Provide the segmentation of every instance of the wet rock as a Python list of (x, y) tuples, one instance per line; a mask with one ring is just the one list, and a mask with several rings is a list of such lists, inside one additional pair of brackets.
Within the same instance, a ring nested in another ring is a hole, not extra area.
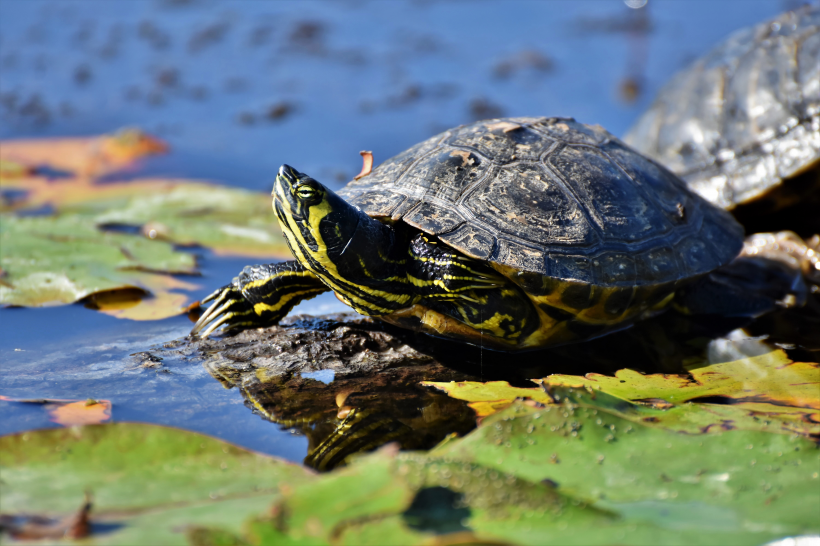
[(332, 370), (337, 380), (352, 377), (370, 376), (383, 372), (393, 375), (397, 369), (424, 366), (429, 373), (456, 378), (455, 371), (442, 365), (432, 356), (410, 345), (415, 341), (419, 346), (418, 336), (411, 333), (407, 335), (388, 326), (357, 315), (341, 314), (315, 317), (307, 316), (295, 316), (277, 326), (263, 329), (247, 330), (228, 337), (194, 340), (187, 346), (192, 354), (199, 354), (211, 363), (219, 362), (222, 367), (230, 367), (240, 371), (252, 370), (265, 370), (255, 375), (260, 377), (289, 379), (302, 373)]

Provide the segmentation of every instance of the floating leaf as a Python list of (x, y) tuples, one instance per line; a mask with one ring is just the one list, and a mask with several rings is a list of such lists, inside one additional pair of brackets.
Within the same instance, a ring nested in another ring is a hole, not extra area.
[(111, 402), (107, 400), (96, 400), (91, 403), (87, 400), (61, 404), (49, 404), (46, 408), (50, 416), (50, 420), (64, 426), (69, 426), (99, 424), (103, 423), (111, 419)]
[(186, 282), (174, 277), (163, 275), (144, 274), (138, 277), (138, 282), (148, 294), (140, 290), (114, 290), (94, 294), (86, 299), (86, 306), (114, 317), (141, 321), (158, 320), (185, 313), (190, 300), (189, 295), (176, 291), (181, 290), (188, 292), (200, 288), (198, 284)]
[(48, 414), (50, 421), (66, 426), (98, 424), (111, 420), (111, 401), (90, 399), (82, 400), (48, 399), (17, 399), (0, 395), (0, 401), (17, 403), (42, 405)]
[(524, 388), (511, 386), (505, 381), (495, 381), (483, 383), (470, 381), (445, 383), (440, 382), (422, 381), (420, 385), (433, 387), (446, 393), (451, 397), (469, 402), (469, 406), (476, 412), (477, 417), (482, 418), (492, 414), (511, 405), (513, 401), (520, 398), (532, 400), (541, 403), (551, 403), (553, 399), (541, 388)]
[(217, 254), (269, 257), (291, 256), (271, 210), (271, 197), (267, 194), (195, 181), (152, 179), (95, 185), (79, 179), (52, 181), (37, 177), (5, 181), (2, 186), (7, 190), (14, 189), (24, 192), (26, 197), (14, 200), (5, 206), (7, 210), (39, 210), (47, 207), (59, 213), (86, 216), (97, 226), (109, 225), (142, 227), (142, 233), (146, 238), (164, 240), (185, 246), (199, 245), (212, 248)]
[[(57, 179), (38, 175), (34, 174), (1, 178), (3, 197), (0, 209), (26, 216), (4, 215), (0, 232), (2, 238), (0, 303), (28, 306), (63, 304), (85, 299), (88, 306), (120, 318), (155, 320), (179, 314), (191, 301), (185, 293), (198, 286), (166, 275), (198, 273), (193, 255), (175, 250), (174, 246), (209, 246), (216, 254), (274, 257), (291, 255), (272, 216), (270, 195), (198, 182), (155, 179), (99, 184), (72, 171)], [(114, 138), (91, 141), (30, 141), (4, 146), (6, 156), (37, 164), (50, 161), (60, 168), (79, 169), (85, 160), (76, 159), (95, 146), (120, 163), (159, 149), (154, 141), (139, 134), (125, 133)]]
[(90, 223), (79, 216), (49, 217), (26, 217), (4, 216), (0, 228), (0, 265), (7, 274), (0, 285), (0, 302), (13, 305), (38, 306), (70, 303), (98, 293), (125, 288), (136, 289), (146, 295), (154, 292), (156, 305), (144, 315), (152, 314), (151, 318), (163, 318), (179, 314), (187, 301), (186, 296), (176, 297), (169, 291), (176, 289), (192, 289), (194, 285), (148, 272), (196, 273), (196, 264), (192, 255), (175, 251), (169, 243), (148, 240), (125, 234), (99, 231)]
[(0, 142), (0, 161), (21, 164), (33, 169), (44, 167), (62, 170), (83, 178), (99, 176), (122, 169), (140, 158), (148, 155), (166, 153), (169, 147), (162, 141), (135, 128), (126, 128), (112, 134), (94, 137), (72, 138), (57, 138), (26, 140), (9, 140)]
[[(639, 401), (643, 406), (632, 407), (629, 418), (643, 420), (648, 424), (687, 433), (704, 433), (738, 429), (820, 437), (820, 367), (814, 363), (792, 362), (780, 349), (763, 355), (748, 357), (734, 361), (691, 368), (691, 375), (660, 374), (644, 375), (629, 369), (619, 370), (614, 377), (595, 374), (585, 376), (553, 375), (537, 382), (543, 386), (534, 388), (512, 387), (505, 382), (453, 382), (447, 383), (425, 382), (421, 384), (442, 390), (452, 397), (467, 401), (481, 419), (510, 405), (517, 399), (526, 399), (543, 404), (552, 403), (551, 397), (544, 389), (559, 386), (582, 387), (595, 392), (604, 392), (625, 400)], [(732, 404), (711, 403), (724, 400)]]
[(431, 455), (484, 465), (508, 472), (528, 481), (551, 480), (558, 483), (560, 492), (589, 500), (628, 519), (638, 519), (681, 532), (677, 542), (691, 543), (700, 532), (713, 544), (731, 538), (733, 542), (758, 544), (782, 536), (818, 532), (820, 528), (816, 516), (820, 503), (815, 491), (820, 485), (818, 448), (812, 441), (792, 435), (737, 430), (692, 436), (642, 424), (643, 412), (635, 406), (604, 393), (557, 387), (552, 393), (561, 403), (538, 408), (519, 403), (485, 419), (479, 428), (461, 440), (449, 442), (434, 450)]
[(452, 461), (420, 454), (397, 454), (389, 449), (384, 449), (291, 492), (275, 505), (269, 516), (253, 519), (247, 527), (244, 540), (235, 537), (233, 543), (268, 544), (538, 544), (565, 544), (582, 529), (586, 542), (625, 528), (612, 514), (588, 506), (584, 503), (557, 493), (551, 485), (531, 482), (478, 465)]
[(701, 398), (722, 397), (733, 403), (743, 402), (753, 404), (758, 408), (762, 406), (785, 406), (820, 409), (820, 364), (807, 362), (794, 362), (780, 349), (758, 356), (752, 356), (729, 362), (710, 364), (700, 362), (687, 368), (691, 376), (662, 374), (645, 375), (629, 369), (619, 370), (613, 377), (596, 374), (588, 374), (583, 377), (567, 375), (553, 375), (543, 380), (543, 385), (585, 386), (628, 400), (661, 399), (671, 403), (677, 403)]
[(190, 525), (219, 525), (238, 533), (240, 524), (246, 517), (258, 513), (280, 495), (279, 490), (291, 490), (313, 478), (309, 472), (299, 466), (250, 452), (202, 435), (175, 429), (143, 424), (118, 423), (82, 427), (33, 431), (0, 438), (0, 464), (3, 480), (0, 484), (4, 512), (44, 514), (65, 514), (75, 511), (86, 490), (93, 493), (92, 533), (84, 543), (112, 545), (123, 544), (186, 544), (184, 529)]
[[(799, 434), (820, 439), (820, 413), (812, 409), (777, 406), (769, 404), (746, 404), (730, 405), (703, 403), (687, 403), (675, 405), (654, 401), (648, 405), (619, 404), (618, 408), (628, 408), (625, 418), (644, 424), (692, 434), (721, 432), (734, 429), (750, 430), (786, 434)], [(510, 387), (506, 382), (452, 382), (448, 383), (422, 382), (422, 385), (429, 386), (445, 392), (453, 398), (467, 401), (480, 420), (511, 405), (517, 400), (533, 401), (538, 404), (551, 404), (553, 399), (541, 387), (533, 388)], [(611, 411), (618, 411), (614, 405)]]
[[(160, 191), (135, 191), (121, 206), (113, 206), (103, 213), (95, 216), (95, 223), (100, 224), (143, 226), (143, 232), (146, 236), (170, 241), (183, 246), (200, 245), (211, 248), (219, 255), (241, 255), (265, 257), (279, 256), (286, 257), (291, 256), (271, 209), (271, 196), (261, 193), (203, 183), (188, 182), (175, 184)], [(82, 210), (83, 204), (78, 204), (67, 210)]]

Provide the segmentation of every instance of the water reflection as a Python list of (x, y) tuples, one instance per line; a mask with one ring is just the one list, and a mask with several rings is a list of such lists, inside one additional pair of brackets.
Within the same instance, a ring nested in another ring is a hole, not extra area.
[[(464, 435), (476, 426), (476, 415), (465, 403), (418, 386), (421, 381), (507, 381), (516, 386), (534, 387), (532, 380), (558, 373), (581, 375), (592, 373), (610, 375), (624, 367), (646, 373), (688, 374), (689, 369), (765, 355), (783, 348), (792, 359), (813, 362), (820, 360), (820, 316), (810, 308), (782, 310), (756, 320), (690, 317), (670, 312), (615, 334), (580, 344), (511, 355), (409, 332), (349, 314), (323, 317), (302, 317), (262, 334), (249, 332), (221, 339), (200, 341), (198, 349), (206, 353), (205, 370), (227, 388), (239, 390), (246, 407), (266, 420), (307, 437), (308, 445), (304, 463), (323, 472), (344, 464), (349, 456), (395, 442), (404, 450), (429, 449), (450, 435)], [(748, 375), (732, 380), (756, 382), (768, 371), (754, 368), (755, 359), (749, 359)], [(357, 359), (348, 349), (355, 346), (372, 360), (372, 365)], [(709, 402), (734, 403), (736, 399), (719, 396)], [(750, 390), (757, 395), (761, 385), (749, 383)], [(313, 351), (313, 358), (298, 358), (306, 350)]]
[(425, 380), (479, 380), (476, 376), (450, 370), (435, 364), (401, 366), (373, 374), (339, 378), (327, 384), (312, 377), (310, 372), (269, 376), (264, 369), (237, 366), (224, 360), (211, 360), (204, 363), (206, 370), (227, 388), (237, 387), (247, 407), (268, 421), (297, 431), (308, 438), (308, 451), (304, 463), (319, 470), (329, 470), (344, 462), (351, 454), (372, 450), (389, 442), (396, 442), (405, 450), (429, 449), (450, 434), (462, 435), (475, 427), (475, 414), (464, 403), (442, 394), (422, 389), (418, 384)]

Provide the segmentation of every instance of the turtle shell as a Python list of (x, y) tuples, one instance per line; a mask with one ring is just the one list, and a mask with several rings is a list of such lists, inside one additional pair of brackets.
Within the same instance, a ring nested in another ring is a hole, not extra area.
[(687, 181), (690, 188), (713, 203), (728, 209), (766, 195), (784, 180), (794, 178), (806, 170), (820, 169), (820, 6), (807, 6), (801, 9), (785, 13), (772, 20), (739, 31), (674, 77), (660, 92), (655, 101), (630, 130), (623, 139), (637, 150), (660, 162)]
[(558, 279), (604, 286), (634, 286), (672, 283), (709, 272), (736, 257), (742, 245), (742, 228), (726, 213), (688, 191), (683, 181), (661, 166), (633, 151), (602, 128), (581, 124), (566, 118), (514, 118), (483, 121), (449, 130), (415, 146), (378, 166), (370, 174), (345, 186), (339, 194), (371, 216), (405, 222), (472, 257), (522, 271)]

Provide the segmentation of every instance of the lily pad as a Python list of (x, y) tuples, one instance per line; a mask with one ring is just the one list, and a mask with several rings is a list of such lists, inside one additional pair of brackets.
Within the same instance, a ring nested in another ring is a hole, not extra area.
[(24, 194), (5, 205), (5, 210), (19, 212), (48, 210), (59, 214), (80, 217), (97, 227), (116, 226), (130, 226), (147, 238), (164, 240), (183, 246), (207, 246), (222, 255), (240, 255), (264, 257), (288, 257), (290, 252), (281, 234), (271, 208), (271, 197), (267, 194), (202, 182), (185, 180), (148, 179), (106, 184), (94, 184), (82, 179), (54, 181), (39, 177), (28, 177), (3, 181), (2, 186), (6, 191), (16, 190)]
[(567, 375), (552, 375), (542, 381), (544, 385), (559, 386), (589, 387), (628, 400), (660, 399), (672, 403), (715, 397), (725, 398), (727, 402), (753, 404), (757, 407), (768, 405), (820, 409), (820, 364), (808, 362), (794, 362), (781, 350), (775, 350), (765, 354), (722, 363), (710, 364), (700, 361), (688, 366), (689, 376), (664, 374), (654, 374), (646, 375), (627, 369), (616, 372), (614, 377), (597, 374), (588, 374), (583, 377)]
[[(57, 305), (85, 299), (90, 307), (120, 318), (155, 320), (179, 314), (191, 301), (185, 293), (198, 287), (169, 274), (198, 274), (195, 258), (173, 246), (207, 246), (217, 254), (268, 257), (288, 257), (289, 251), (272, 215), (269, 195), (201, 182), (155, 179), (99, 183), (86, 171), (128, 166), (138, 157), (161, 150), (157, 141), (141, 133), (127, 132), (110, 137), (74, 140), (13, 141), (3, 143), (0, 210), (4, 211), (0, 233), (2, 237), (0, 303), (25, 306)], [(45, 168), (66, 170), (60, 177), (46, 176)]]
[[(235, 538), (235, 543), (266, 544), (552, 544), (588, 543), (625, 528), (614, 515), (558, 493), (551, 485), (531, 482), (475, 464), (467, 464), (419, 454), (396, 454), (394, 450), (385, 449), (360, 459), (353, 465), (324, 476), (310, 484), (293, 490), (274, 506), (269, 516), (250, 520), (243, 539)], [(202, 540), (194, 543), (214, 543)]]
[[(154, 292), (162, 302), (171, 289), (195, 287), (159, 273), (195, 273), (197, 269), (193, 255), (175, 251), (170, 243), (154, 241), (125, 234), (99, 231), (89, 221), (77, 216), (43, 217), (19, 217), (4, 214), (0, 228), (0, 266), (6, 273), (0, 284), (0, 302), (13, 305), (40, 306), (70, 303), (98, 293), (125, 288), (135, 289), (145, 295)], [(158, 313), (160, 318), (178, 314), (187, 298), (183, 297), (176, 305), (166, 306), (167, 311)]]
[(517, 399), (526, 399), (545, 404), (552, 403), (552, 399), (544, 389), (539, 387), (533, 388), (514, 387), (505, 381), (480, 382), (466, 381), (457, 382), (453, 381), (448, 383), (442, 382), (422, 381), (421, 385), (435, 388), (444, 392), (456, 399), (467, 401), (469, 406), (475, 411), (477, 417), (482, 418), (493, 414), (509, 406)]
[[(488, 466), (530, 481), (551, 480), (560, 484), (559, 491), (621, 514), (622, 518), (650, 521), (661, 527), (695, 530), (711, 535), (710, 542), (759, 543), (786, 535), (816, 533), (820, 528), (816, 518), (820, 505), (816, 491), (820, 484), (820, 456), (816, 444), (799, 436), (737, 430), (693, 436), (643, 424), (640, 409), (606, 394), (558, 387), (552, 393), (561, 403), (538, 408), (518, 402), (485, 420), (479, 428), (461, 440), (448, 442), (430, 454)], [(683, 533), (679, 542), (688, 542)]]
[(151, 187), (144, 192), (138, 187), (121, 207), (113, 207), (93, 218), (98, 225), (110, 224), (140, 226), (146, 236), (167, 240), (183, 246), (199, 245), (208, 247), (221, 255), (239, 255), (265, 257), (289, 257), (290, 253), (272, 212), (270, 196), (266, 194), (196, 182), (180, 182), (161, 191), (154, 191)]
[(629, 369), (620, 370), (612, 377), (599, 374), (588, 374), (583, 377), (567, 375), (553, 375), (537, 382), (542, 386), (534, 388), (513, 387), (505, 382), (425, 382), (421, 384), (444, 391), (451, 397), (469, 402), (480, 419), (510, 406), (517, 398), (548, 405), (554, 401), (548, 391), (557, 386), (568, 386), (606, 393), (623, 400), (638, 401), (641, 405), (631, 407), (628, 418), (643, 421), (650, 425), (688, 433), (704, 433), (738, 429), (802, 435), (820, 438), (820, 367), (817, 363), (792, 362), (782, 350), (775, 350), (762, 355), (746, 357), (735, 361), (691, 367), (691, 375), (662, 374), (644, 375)]
[(295, 465), (247, 451), (199, 434), (151, 425), (118, 423), (114, 424), (34, 431), (0, 438), (0, 466), (4, 480), (0, 484), (3, 512), (32, 513), (50, 516), (72, 513), (82, 501), (85, 491), (91, 491), (94, 505), (91, 513), (92, 533), (86, 540), (88, 544), (186, 544), (185, 530), (188, 525), (218, 524), (237, 532), (242, 521), (279, 497), (281, 490), (288, 490), (314, 479), (309, 471)]

